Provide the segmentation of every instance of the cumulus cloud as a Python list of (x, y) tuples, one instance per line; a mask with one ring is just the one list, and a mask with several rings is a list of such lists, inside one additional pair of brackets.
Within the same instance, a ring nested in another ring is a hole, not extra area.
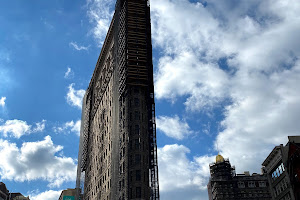
[(192, 131), (191, 131), (189, 126), (188, 123), (182, 120), (181, 120), (177, 115), (173, 117), (163, 116), (158, 116), (156, 120), (157, 129), (161, 130), (161, 131), (169, 137), (179, 140), (181, 140), (194, 132)]
[(32, 133), (41, 132), (45, 129), (45, 126), (46, 120), (42, 120), (42, 121), (35, 124), (35, 126), (29, 125), (28, 125), (26, 121), (24, 121), (15, 119), (13, 120), (7, 120), (4, 124), (0, 125), (0, 131), (3, 135), (4, 137), (8, 137), (8, 136), (12, 137), (19, 138), (24, 135), (27, 135)]
[(0, 100), (0, 106), (3, 107), (5, 106), (6, 97), (1, 97)]
[(217, 134), (215, 150), (218, 143), (218, 150), (236, 164), (239, 172), (246, 170), (260, 171), (260, 164), (276, 144), (286, 143), (288, 135), (299, 135), (299, 125), (296, 121), (300, 118), (300, 91), (298, 85), (300, 85), (299, 61), (300, 53), (300, 42), (298, 38), (300, 31), (300, 20), (298, 14), (300, 10), (300, 2), (295, 0), (281, 1), (236, 1), (222, 2), (215, 0), (209, 1), (205, 6), (198, 2), (194, 3), (187, 0), (151, 0), (152, 13), (153, 41), (154, 47), (161, 50), (161, 56), (158, 62), (158, 68), (155, 75), (156, 97), (160, 99), (169, 99), (173, 101), (180, 97), (186, 98), (185, 102), (186, 110), (196, 112), (218, 107), (220, 108), (222, 130)]
[(87, 51), (89, 48), (89, 46), (85, 47), (86, 46), (80, 46), (75, 42), (70, 42), (69, 45), (78, 51), (85, 50)]
[(81, 109), (82, 105), (82, 101), (85, 93), (85, 90), (81, 89), (79, 90), (75, 90), (74, 87), (75, 84), (73, 83), (71, 84), (70, 84), (68, 88), (68, 92), (66, 97), (68, 104), (71, 104), (69, 105), (74, 106)]
[[(199, 2), (184, 0), (151, 0), (151, 15), (153, 47), (160, 52), (155, 77), (156, 98), (175, 101), (179, 98), (185, 98), (185, 107), (187, 111), (197, 112), (217, 107), (220, 123), (222, 127), (215, 140), (215, 147), (236, 166), (238, 173), (247, 170), (259, 172), (263, 160), (275, 145), (286, 142), (288, 135), (299, 135), (300, 101), (300, 71), (299, 67), (300, 47), (300, 41), (297, 37), (300, 33), (300, 21), (299, 16), (300, 2), (296, 0), (276, 1), (267, 0), (239, 1), (227, 1), (211, 0), (204, 5)], [(93, 35), (103, 41), (109, 24), (110, 14), (109, 6), (112, 1), (106, 0), (90, 1), (90, 8), (97, 14), (90, 16), (98, 33)], [(165, 163), (164, 152), (171, 152), (172, 147), (167, 146), (159, 150), (159, 157), (161, 189), (165, 195), (167, 186), (178, 194), (179, 183), (174, 189), (172, 182), (163, 182), (178, 175), (178, 180), (183, 180), (183, 186), (187, 177), (180, 177), (181, 172), (170, 175), (170, 171), (163, 171), (170, 166)], [(177, 147), (182, 150), (178, 154), (186, 167), (195, 162), (202, 171), (208, 170), (208, 166), (205, 162), (205, 156), (191, 161), (187, 159), (188, 149), (181, 146)], [(194, 193), (191, 184), (198, 188), (202, 186), (196, 181), (190, 181), (184, 194)], [(101, 9), (107, 9), (103, 17), (98, 14)], [(182, 198), (176, 197), (169, 199), (188, 199), (182, 196)], [(172, 163), (177, 163), (177, 156)], [(94, 2), (99, 7), (93, 7)], [(195, 169), (187, 168), (190, 172)], [(169, 167), (175, 171), (174, 166)], [(160, 122), (158, 117), (158, 129)], [(101, 22), (99, 27), (97, 21)], [(170, 156), (170, 161), (174, 157)]]
[(249, 168), (252, 170), (258, 171), (262, 162), (275, 145), (286, 144), (288, 135), (299, 135), (300, 126), (297, 122), (300, 116), (300, 91), (298, 86), (300, 83), (300, 63), (298, 63), (291, 69), (287, 69), (281, 72), (276, 72), (269, 76), (265, 75), (259, 75), (247, 78), (243, 85), (237, 86), (238, 93), (233, 96), (235, 103), (225, 108), (225, 118), (222, 122), (224, 129), (218, 136), (216, 141), (223, 154), (230, 158), (235, 163), (240, 163), (236, 168), (240, 171)]
[(98, 42), (101, 46), (102, 45), (109, 27), (114, 11), (114, 7), (115, 1), (109, 0), (87, 0), (88, 12), (87, 12), (91, 25), (92, 23), (94, 27), (91, 32), (91, 33)]
[(173, 1), (162, 1), (154, 0), (151, 5), (152, 11), (153, 38), (155, 47), (163, 49), (163, 56), (159, 58), (158, 66), (158, 70), (155, 75), (156, 95), (157, 99), (165, 98), (174, 100), (179, 96), (188, 96), (185, 104), (189, 110), (199, 110), (207, 106), (212, 106), (223, 100), (227, 93), (227, 86), (229, 82), (229, 75), (223, 70), (219, 66), (217, 62), (217, 58), (227, 55), (219, 50), (221, 36), (219, 30), (219, 23), (206, 8), (199, 3), (191, 3), (187, 0), (181, 1), (177, 0)]
[(70, 67), (68, 67), (66, 72), (65, 73), (64, 77), (65, 79), (72, 78), (74, 75), (74, 73)]
[(17, 144), (4, 140), (0, 139), (0, 155), (1, 159), (0, 166), (0, 176), (2, 180), (12, 180), (20, 182), (35, 180), (44, 180), (49, 182), (48, 187), (59, 187), (63, 182), (68, 181), (74, 181), (76, 177), (76, 167), (75, 160), (69, 157), (57, 156), (56, 154), (62, 151), (63, 147), (58, 145), (54, 145), (50, 136), (46, 136), (43, 141), (31, 142), (26, 142), (22, 144), (21, 148), (17, 147)]
[(59, 191), (50, 190), (37, 194), (30, 194), (29, 196), (31, 200), (55, 200), (59, 199), (60, 195), (62, 191)]
[(175, 144), (171, 145), (167, 145), (162, 148), (158, 148), (158, 154), (159, 174), (161, 197), (166, 200), (177, 199), (207, 199), (207, 191), (205, 191), (209, 176), (209, 163), (213, 162), (214, 157), (208, 156), (198, 157), (194, 157), (193, 160), (189, 160), (187, 156), (190, 152), (188, 148), (182, 145)]
[(72, 132), (79, 136), (80, 134), (81, 120), (78, 120), (74, 122), (73, 120), (68, 122), (67, 122), (61, 126), (54, 127), (54, 132), (59, 133), (68, 133)]

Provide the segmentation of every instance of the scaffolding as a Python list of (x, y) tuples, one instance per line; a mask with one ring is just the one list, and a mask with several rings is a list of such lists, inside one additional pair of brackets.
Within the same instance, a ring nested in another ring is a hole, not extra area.
[[(114, 92), (114, 101), (121, 105), (115, 105), (118, 110), (115, 117), (119, 116), (122, 112), (123, 100), (127, 95), (129, 88), (139, 87), (146, 91), (145, 95), (147, 111), (142, 111), (147, 113), (147, 135), (145, 141), (147, 141), (149, 149), (145, 154), (149, 154), (149, 185), (147, 180), (147, 190), (151, 189), (149, 196), (151, 200), (159, 200), (159, 192), (158, 169), (156, 131), (154, 91), (151, 34), (150, 9), (150, 3), (146, 0), (117, 0), (114, 17), (113, 18), (96, 66), (93, 76), (84, 98), (82, 112), (82, 120), (80, 136), (80, 140), (76, 186), (78, 192), (76, 199), (79, 200), (80, 194), (84, 192), (84, 182), (89, 180), (84, 180), (89, 160), (89, 143), (92, 136), (90, 132), (91, 122), (93, 119), (100, 103), (103, 95), (106, 91), (109, 80), (113, 77), (114, 79), (113, 84), (116, 90)], [(104, 63), (103, 57), (109, 50), (108, 45), (113, 39), (113, 46), (111, 63), (109, 68)], [(119, 120), (119, 124), (113, 124), (119, 127), (114, 129), (116, 137), (123, 132), (130, 132), (124, 129), (125, 118)], [(112, 180), (115, 185), (122, 180), (117, 176)], [(113, 153), (121, 153), (122, 147), (119, 143), (119, 148)], [(118, 172), (119, 159), (113, 165), (118, 170), (113, 173)], [(121, 197), (116, 193), (113, 199)], [(115, 189), (114, 192), (124, 196)], [(129, 195), (129, 187), (127, 187), (127, 195)], [(128, 141), (122, 145), (129, 145)], [(104, 77), (99, 75), (104, 73)], [(127, 161), (129, 164), (129, 159), (127, 156)]]

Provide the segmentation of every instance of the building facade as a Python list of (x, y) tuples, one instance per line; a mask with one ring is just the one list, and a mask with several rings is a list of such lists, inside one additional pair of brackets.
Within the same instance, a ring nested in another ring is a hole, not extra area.
[(264, 168), (263, 168), (267, 175), (269, 183), (269, 187), (272, 195), (272, 199), (277, 200), (300, 200), (300, 136), (289, 136), (288, 138), (289, 140), (286, 146), (280, 145), (275, 147), (262, 164)]
[(269, 191), (267, 178), (265, 174), (255, 174), (250, 175), (250, 173), (246, 172), (243, 174), (236, 174), (234, 166), (231, 165), (228, 159), (224, 159), (221, 155), (217, 155), (215, 163), (210, 164), (210, 171), (211, 177), (209, 182), (207, 186), (208, 190), (209, 200), (242, 200), (240, 199), (247, 200), (271, 200), (271, 195)]
[(81, 189), (85, 200), (103, 199), (108, 200), (147, 199), (158, 200), (159, 196), (157, 154), (154, 95), (152, 53), (150, 13), (150, 3), (146, 0), (117, 0), (115, 8), (115, 12), (91, 80), (83, 101), (81, 129), (78, 162), (78, 167), (76, 188), (78, 189), (77, 200)]
[(30, 196), (26, 197), (24, 196), (20, 193), (10, 193), (9, 198), (9, 200), (30, 200), (29, 197)]
[(66, 189), (68, 190), (64, 190), (62, 191), (60, 196), (58, 200), (75, 200), (75, 197), (77, 193), (77, 190), (75, 189)]
[(0, 200), (8, 200), (9, 196), (9, 192), (6, 187), (6, 185), (2, 182), (0, 182)]
[(5, 184), (2, 182), (0, 182), (0, 200), (30, 200), (28, 195), (28, 197), (23, 196), (21, 193), (10, 193), (8, 189), (7, 189)]

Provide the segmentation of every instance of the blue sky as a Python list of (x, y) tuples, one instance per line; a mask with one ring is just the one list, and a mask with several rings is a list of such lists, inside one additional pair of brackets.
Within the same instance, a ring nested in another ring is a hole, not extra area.
[[(287, 142), (287, 135), (299, 135), (300, 126), (298, 122), (300, 115), (300, 40), (300, 2), (296, 0), (279, 0), (275, 2), (270, 0), (237, 1), (233, 0), (224, 1), (212, 0), (206, 1), (190, 0), (151, 0), (152, 39), (153, 45), (158, 143), (160, 191), (162, 200), (207, 199), (206, 185), (209, 177), (209, 170), (208, 166), (219, 152), (230, 160), (239, 173), (245, 171), (260, 172), (261, 164), (275, 145)], [(64, 0), (42, 1), (33, 0), (23, 1), (12, 0), (0, 2), (0, 178), (12, 192), (19, 192), (30, 196), (32, 200), (57, 200), (62, 189), (75, 187), (75, 182), (81, 110), (81, 99), (88, 85), (101, 49), (114, 9), (115, 0), (94, 0), (78, 1)]]

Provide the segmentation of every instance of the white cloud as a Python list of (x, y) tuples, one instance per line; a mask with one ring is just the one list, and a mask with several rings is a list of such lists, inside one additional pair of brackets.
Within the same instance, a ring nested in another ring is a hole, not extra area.
[[(300, 61), (300, 42), (298, 38), (300, 31), (300, 2), (295, 0), (279, 1), (233, 1), (221, 2), (216, 0), (208, 1), (206, 7), (199, 3), (192, 3), (187, 0), (151, 0), (153, 40), (154, 47), (161, 50), (162, 55), (159, 59), (158, 68), (155, 75), (156, 97), (160, 99), (170, 99), (174, 101), (179, 97), (186, 97), (185, 105), (187, 110), (200, 111), (217, 107), (222, 113), (222, 129), (216, 139), (220, 152), (230, 159), (236, 165), (239, 172), (246, 170), (259, 171), (263, 160), (275, 145), (286, 142), (288, 135), (299, 135), (299, 125), (297, 121), (300, 117)], [(227, 107), (222, 107), (225, 101)]]
[[(153, 45), (160, 54), (155, 79), (156, 98), (174, 101), (180, 97), (186, 98), (185, 102), (186, 110), (196, 112), (217, 107), (220, 114), (222, 129), (218, 134), (215, 143), (220, 153), (229, 158), (232, 164), (236, 165), (238, 173), (248, 169), (259, 173), (261, 163), (275, 145), (286, 142), (288, 135), (299, 135), (300, 101), (300, 66), (299, 62), (300, 52), (300, 41), (297, 37), (300, 33), (300, 1), (294, 0), (262, 1), (258, 0), (248, 1), (228, 1), (210, 0), (205, 6), (200, 3), (192, 3), (187, 0), (151, 0), (151, 10)], [(194, 169), (187, 168), (187, 172), (182, 172), (173, 165), (177, 163), (177, 157), (169, 156), (170, 160), (174, 159), (173, 163), (166, 165), (168, 158), (163, 157), (165, 152), (172, 152), (169, 147), (159, 150), (160, 177), (162, 194), (166, 194), (166, 188), (171, 187), (178, 195), (179, 191), (173, 188), (172, 178), (177, 176), (167, 170), (169, 166), (174, 172), (178, 170), (178, 180), (182, 180), (182, 187), (189, 188), (182, 193), (183, 197), (178, 199), (186, 199), (183, 194), (189, 194), (195, 191), (191, 185), (201, 188), (201, 184), (187, 184), (189, 175)], [(103, 41), (109, 24), (110, 14), (109, 6), (112, 1), (106, 0), (90, 1), (90, 7), (94, 12), (90, 16), (95, 24), (94, 34), (99, 40)], [(190, 166), (191, 162), (197, 164), (203, 171), (207, 170), (204, 157), (196, 158), (192, 161), (188, 160), (186, 154), (190, 151), (179, 145), (174, 151), (180, 149), (179, 156), (184, 162), (183, 166)], [(108, 9), (104, 12), (104, 17), (98, 15), (100, 9)], [(172, 191), (164, 197), (171, 199)], [(180, 183), (175, 182), (174, 187), (180, 188)], [(180, 173), (188, 175), (181, 178)], [(92, 7), (96, 4), (100, 7)], [(101, 22), (99, 26), (96, 22)], [(95, 30), (99, 30), (98, 35)]]
[(65, 73), (64, 77), (65, 79), (72, 78), (74, 75), (74, 73), (70, 67), (68, 67), (66, 72)]
[(68, 90), (69, 88), (67, 95), (67, 99), (68, 105), (69, 103), (72, 107), (73, 106), (77, 107), (81, 109), (82, 105), (82, 101), (85, 93), (85, 90), (81, 89), (80, 90), (76, 90), (72, 87), (76, 84), (73, 83), (69, 85)]
[(258, 75), (245, 79), (243, 85), (236, 85), (236, 92), (232, 97), (235, 103), (226, 107), (225, 118), (222, 122), (224, 129), (217, 137), (217, 142), (220, 149), (223, 154), (231, 159), (235, 163), (240, 163), (237, 167), (238, 171), (248, 170), (259, 171), (260, 165), (275, 145), (286, 144), (288, 135), (299, 135), (300, 126), (298, 122), (300, 115), (300, 96), (299, 92), (300, 78), (300, 63), (298, 63), (291, 69), (287, 69), (281, 72), (276, 72), (269, 76)]
[(206, 186), (208, 182), (209, 174), (209, 163), (214, 162), (214, 156), (210, 157), (211, 156), (196, 157), (192, 160), (188, 159), (187, 155), (191, 151), (186, 147), (182, 145), (174, 144), (172, 145), (167, 145), (162, 148), (158, 148), (158, 156), (160, 188), (161, 196), (162, 198), (167, 200), (196, 199), (207, 199), (207, 195)]
[(109, 0), (87, 0), (88, 9), (87, 13), (91, 23), (95, 26), (94, 27), (91, 32), (91, 33), (98, 42), (98, 43), (102, 45), (110, 25), (111, 20), (113, 16), (114, 11), (114, 7), (115, 1)]
[(43, 192), (39, 194), (30, 194), (29, 196), (31, 200), (58, 200), (62, 191), (59, 191), (49, 190), (44, 192)]
[(225, 97), (227, 90), (225, 86), (228, 84), (228, 77), (225, 72), (220, 69), (215, 63), (207, 64), (200, 62), (194, 53), (185, 51), (173, 58), (169, 56), (162, 57), (159, 62), (159, 68), (155, 78), (156, 82), (156, 98), (165, 98), (174, 100), (178, 96), (190, 95), (186, 102), (187, 107), (191, 110), (200, 109), (205, 106), (212, 106), (214, 105)]
[(59, 156), (55, 155), (58, 153), (64, 148), (58, 145), (54, 145), (50, 136), (46, 136), (43, 141), (31, 142), (27, 142), (23, 143), (21, 148), (18, 148), (15, 143), (11, 143), (5, 140), (0, 139), (0, 155), (1, 159), (0, 166), (0, 176), (2, 180), (12, 180), (20, 182), (26, 181), (37, 180), (44, 180), (49, 182), (49, 187), (59, 187), (63, 182), (68, 181), (74, 181), (76, 177), (76, 168), (75, 160), (69, 157)]
[(161, 130), (164, 133), (169, 137), (179, 140), (181, 140), (194, 132), (192, 131), (191, 131), (189, 126), (188, 123), (182, 120), (181, 120), (177, 115), (173, 117), (163, 116), (158, 116), (156, 120), (157, 129)]
[(3, 135), (5, 137), (12, 136), (16, 138), (20, 138), (21, 136), (30, 134), (32, 133), (41, 132), (45, 129), (45, 125), (46, 121), (44, 120), (35, 124), (35, 127), (32, 127), (32, 125), (28, 125), (26, 121), (24, 121), (15, 119), (13, 120), (7, 120), (4, 124), (0, 125), (0, 131)]
[(41, 122), (36, 123), (36, 127), (32, 129), (32, 132), (42, 132), (45, 128), (46, 120), (42, 120)]
[(75, 49), (79, 51), (84, 50), (86, 50), (86, 52), (89, 48), (89, 46), (85, 47), (86, 46), (78, 46), (76, 42), (70, 42), (69, 45), (73, 47)]
[(190, 3), (188, 0), (181, 1), (177, 0), (173, 1), (162, 1), (154, 0), (151, 5), (152, 11), (152, 25), (154, 46), (163, 49), (163, 56), (159, 59), (158, 70), (155, 75), (156, 97), (159, 99), (165, 98), (174, 101), (179, 96), (189, 96), (186, 102), (187, 109), (192, 110), (198, 110), (208, 106), (210, 107), (223, 100), (227, 93), (228, 78), (228, 74), (220, 68), (214, 58), (226, 55), (218, 49), (220, 44), (219, 41), (221, 37), (218, 31), (219, 23), (201, 4)]
[(0, 100), (0, 106), (3, 107), (5, 106), (6, 97), (1, 97)]
[(67, 122), (62, 126), (60, 126), (54, 127), (54, 131), (58, 133), (62, 133), (63, 132), (67, 133), (72, 132), (79, 136), (80, 134), (81, 120), (77, 120), (75, 123), (72, 119), (72, 121)]

